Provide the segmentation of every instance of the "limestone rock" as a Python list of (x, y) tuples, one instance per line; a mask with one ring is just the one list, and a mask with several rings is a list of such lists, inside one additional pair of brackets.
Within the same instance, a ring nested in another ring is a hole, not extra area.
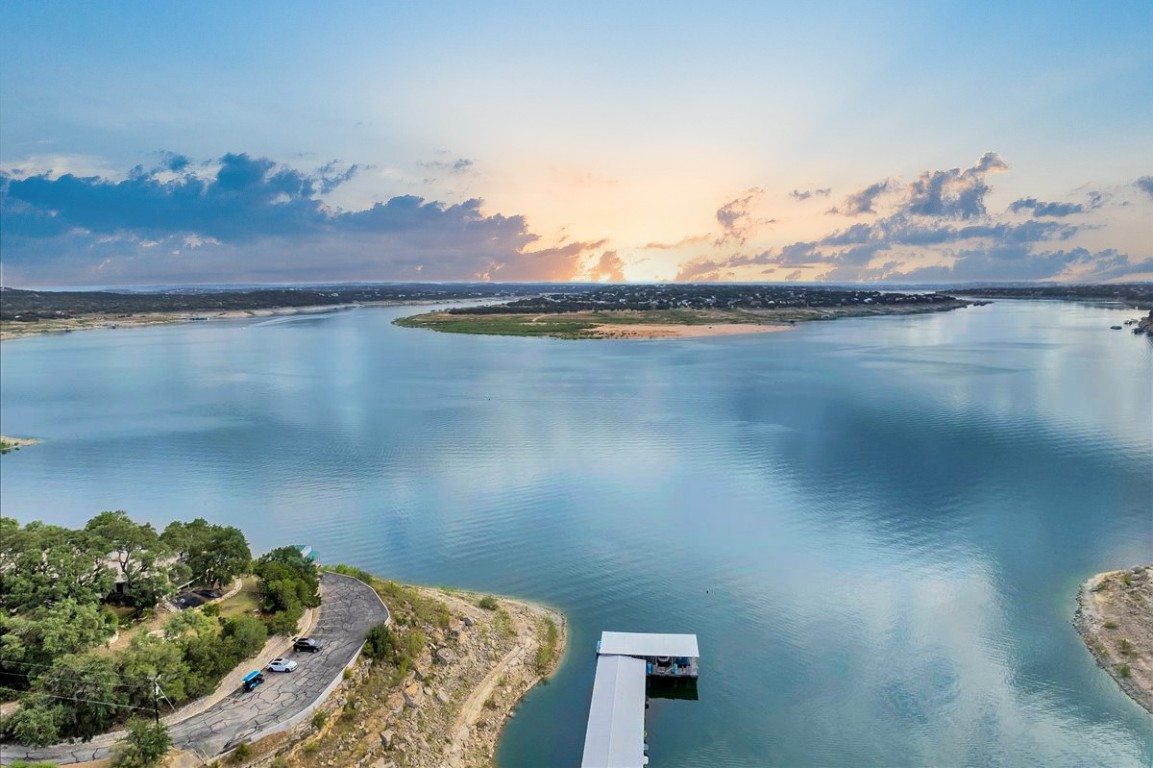
[(435, 656), (437, 661), (438, 662), (446, 665), (451, 664), (455, 661), (457, 657), (456, 653), (449, 648), (443, 647), (438, 649)]
[[(380, 732), (380, 742), (383, 749), (387, 750), (391, 749), (395, 738), (395, 733), (391, 728)], [(379, 762), (383, 762), (383, 757)]]
[(416, 708), (423, 704), (424, 693), (419, 683), (414, 682), (405, 688), (403, 692), (404, 701), (409, 707)]

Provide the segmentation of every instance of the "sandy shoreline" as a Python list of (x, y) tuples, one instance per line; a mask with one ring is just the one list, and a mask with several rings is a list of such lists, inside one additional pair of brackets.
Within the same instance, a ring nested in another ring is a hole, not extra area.
[(1074, 625), (1099, 665), (1113, 678), (1124, 692), (1145, 709), (1153, 714), (1153, 564), (1097, 574), (1082, 584), (1078, 592), (1078, 607), (1074, 619)]
[(110, 330), (158, 325), (269, 317), (316, 314), (353, 310), (363, 307), (424, 306), (454, 302), (449, 301), (381, 301), (343, 304), (217, 311), (201, 313), (179, 312), (162, 312), (133, 314), (118, 316), (101, 313), (80, 315), (74, 317), (56, 320), (40, 320), (28, 323), (4, 322), (0, 331), (0, 342), (48, 334), (60, 334), (91, 330)]
[(702, 337), (755, 334), (790, 330), (793, 326), (781, 325), (741, 324), (727, 324), (698, 325), (682, 324), (605, 324), (594, 327), (590, 330), (597, 338), (616, 339), (653, 339)]

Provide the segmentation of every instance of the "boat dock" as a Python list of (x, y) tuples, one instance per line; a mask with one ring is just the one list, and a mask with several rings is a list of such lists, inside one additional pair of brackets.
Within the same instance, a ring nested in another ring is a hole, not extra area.
[(597, 644), (597, 664), (581, 768), (642, 768), (648, 764), (645, 734), (646, 686), (650, 678), (671, 679), (685, 678), (695, 680), (699, 671), (699, 653), (696, 635), (605, 632)]

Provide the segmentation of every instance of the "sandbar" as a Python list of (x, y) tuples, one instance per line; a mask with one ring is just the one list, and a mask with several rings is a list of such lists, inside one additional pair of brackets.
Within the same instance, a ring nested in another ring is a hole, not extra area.
[(594, 326), (589, 332), (597, 338), (618, 339), (654, 339), (722, 336), (773, 332), (789, 330), (792, 326), (783, 325), (741, 324), (727, 324), (720, 323), (710, 325), (688, 324), (605, 324)]

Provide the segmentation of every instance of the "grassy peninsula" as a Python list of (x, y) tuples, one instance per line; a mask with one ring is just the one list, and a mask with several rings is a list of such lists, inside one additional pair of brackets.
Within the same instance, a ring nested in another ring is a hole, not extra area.
[(940, 293), (900, 293), (793, 286), (668, 284), (664, 285), (617, 285), (592, 289), (579, 294), (549, 294), (517, 300), (505, 304), (456, 308), (406, 317), (393, 321), (399, 326), (458, 333), (549, 337), (567, 339), (615, 338), (654, 338), (773, 330), (808, 321), (836, 319), (842, 317), (905, 314), (955, 310), (975, 303)]

